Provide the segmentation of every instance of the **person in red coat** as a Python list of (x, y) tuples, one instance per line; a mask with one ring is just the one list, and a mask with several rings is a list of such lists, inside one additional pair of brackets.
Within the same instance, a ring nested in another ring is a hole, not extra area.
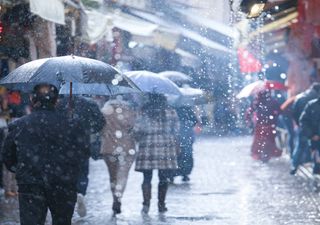
[(276, 132), (276, 125), (278, 117), (280, 113), (280, 104), (274, 99), (271, 96), (270, 90), (266, 89), (258, 93), (258, 94), (249, 110), (251, 115), (254, 113), (255, 117), (254, 140), (251, 149), (251, 155), (254, 159), (259, 160), (265, 162), (269, 161), (273, 157), (277, 157), (281, 156), (282, 151), (278, 149), (275, 142)]

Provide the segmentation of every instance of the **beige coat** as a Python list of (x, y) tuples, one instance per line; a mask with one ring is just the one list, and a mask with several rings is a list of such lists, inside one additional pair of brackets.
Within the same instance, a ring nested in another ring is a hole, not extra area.
[(127, 102), (120, 100), (111, 100), (106, 102), (104, 106), (101, 110), (106, 120), (106, 124), (102, 132), (101, 139), (101, 155), (123, 155), (123, 153), (131, 155), (135, 155), (135, 142), (132, 136), (132, 130), (134, 126), (135, 120), (135, 113), (132, 108)]

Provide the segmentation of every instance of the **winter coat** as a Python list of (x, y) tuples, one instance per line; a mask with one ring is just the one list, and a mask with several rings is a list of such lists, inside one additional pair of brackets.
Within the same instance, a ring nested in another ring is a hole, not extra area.
[(83, 162), (89, 158), (89, 141), (80, 123), (74, 119), (72, 121), (67, 117), (53, 110), (47, 110), (39, 109), (9, 124), (8, 130), (8, 134), (5, 140), (2, 154), (4, 162), (9, 170), (16, 173), (16, 178), (19, 185), (27, 185), (31, 184), (46, 185), (63, 184), (75, 186), (77, 182), (80, 168)]
[(181, 107), (177, 109), (176, 110), (177, 114), (179, 118), (180, 124), (180, 131), (179, 136), (180, 142), (180, 146), (189, 146), (193, 144), (194, 140), (194, 131), (193, 129), (198, 122), (197, 118), (191, 107)]
[(72, 109), (73, 116), (72, 117), (79, 120), (83, 126), (89, 134), (92, 134), (100, 132), (103, 128), (105, 124), (105, 120), (99, 108), (99, 107), (93, 100), (82, 97), (76, 96), (74, 96), (71, 102), (71, 108), (70, 110), (70, 106), (69, 99), (68, 97), (60, 98), (57, 107), (57, 111), (59, 111), (63, 113), (69, 113), (70, 111)]
[(313, 138), (311, 137), (315, 135), (320, 135), (320, 98), (317, 99), (309, 101), (301, 115), (299, 122), (300, 123), (301, 133), (305, 136), (309, 138)]
[(149, 117), (146, 113), (142, 113), (138, 118), (134, 128), (135, 135), (137, 140), (139, 144), (139, 149), (137, 154), (136, 165), (135, 170), (140, 171), (154, 169), (178, 169), (177, 160), (178, 142), (177, 138), (179, 130), (179, 120), (175, 110), (169, 108), (165, 110), (166, 121), (158, 121)]
[(316, 99), (319, 95), (320, 94), (315, 91), (311, 89), (309, 89), (304, 92), (298, 95), (297, 95), (296, 99), (293, 104), (293, 117), (296, 123), (299, 124), (299, 119), (305, 107), (310, 100)]
[(134, 126), (135, 120), (135, 113), (132, 108), (127, 102), (120, 100), (109, 100), (104, 106), (101, 111), (105, 119), (106, 123), (101, 135), (101, 154), (104, 155), (109, 155), (107, 154), (115, 155), (119, 154), (123, 152), (131, 155), (135, 153), (135, 141), (132, 135), (132, 130)]

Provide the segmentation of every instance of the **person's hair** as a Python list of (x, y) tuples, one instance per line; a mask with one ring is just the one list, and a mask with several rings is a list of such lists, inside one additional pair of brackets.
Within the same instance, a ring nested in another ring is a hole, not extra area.
[(142, 110), (142, 111), (146, 113), (149, 118), (159, 121), (164, 121), (166, 120), (166, 116), (167, 100), (165, 96), (161, 94), (151, 93), (150, 92), (147, 96), (148, 99), (147, 100), (145, 104), (143, 105)]
[(35, 86), (33, 89), (31, 97), (32, 107), (34, 108), (51, 109), (55, 108), (55, 106), (57, 102), (59, 94), (58, 93), (58, 89), (53, 85), (45, 83), (43, 83)]

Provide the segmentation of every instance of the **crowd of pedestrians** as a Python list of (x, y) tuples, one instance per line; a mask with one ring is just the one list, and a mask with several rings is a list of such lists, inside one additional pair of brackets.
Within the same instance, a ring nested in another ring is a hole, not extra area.
[(313, 163), (313, 174), (320, 174), (320, 83), (314, 81), (309, 88), (296, 96), (292, 96), (285, 101), (279, 100), (279, 96), (283, 96), (285, 93), (280, 94), (271, 89), (267, 88), (258, 92), (254, 98), (251, 105), (247, 111), (247, 120), (253, 120), (254, 126), (254, 134), (253, 143), (251, 149), (251, 156), (256, 160), (260, 160), (267, 163), (273, 157), (281, 157), (283, 149), (276, 142), (277, 137), (280, 137), (278, 127), (285, 128), (287, 135), (285, 146), (290, 155), (291, 161), (290, 174), (294, 175), (297, 171), (300, 165), (307, 163)]
[(145, 94), (139, 105), (129, 94), (103, 98), (74, 96), (59, 96), (57, 88), (52, 85), (43, 83), (35, 86), (30, 96), (30, 104), (26, 101), (22, 118), (7, 117), (6, 94), (2, 95), (2, 111), (1, 118), (4, 118), (1, 136), (2, 146), (1, 150), (2, 184), (6, 198), (19, 197), (20, 221), (21, 225), (44, 224), (46, 219), (47, 211), (51, 211), (53, 225), (64, 225), (71, 224), (71, 220), (76, 204), (80, 216), (87, 215), (84, 200), (88, 186), (89, 158), (105, 160), (110, 176), (110, 187), (113, 199), (112, 210), (114, 215), (121, 213), (121, 204), (130, 169), (135, 161), (135, 170), (142, 173), (144, 181), (141, 185), (142, 195), (142, 213), (147, 214), (151, 203), (151, 182), (154, 170), (158, 171), (159, 180), (158, 187), (158, 209), (159, 213), (167, 212), (166, 201), (166, 194), (170, 183), (177, 176), (182, 176), (182, 181), (188, 181), (193, 165), (192, 147), (194, 140), (194, 128), (199, 121), (191, 107), (173, 107), (168, 105), (165, 95), (153, 93)]

